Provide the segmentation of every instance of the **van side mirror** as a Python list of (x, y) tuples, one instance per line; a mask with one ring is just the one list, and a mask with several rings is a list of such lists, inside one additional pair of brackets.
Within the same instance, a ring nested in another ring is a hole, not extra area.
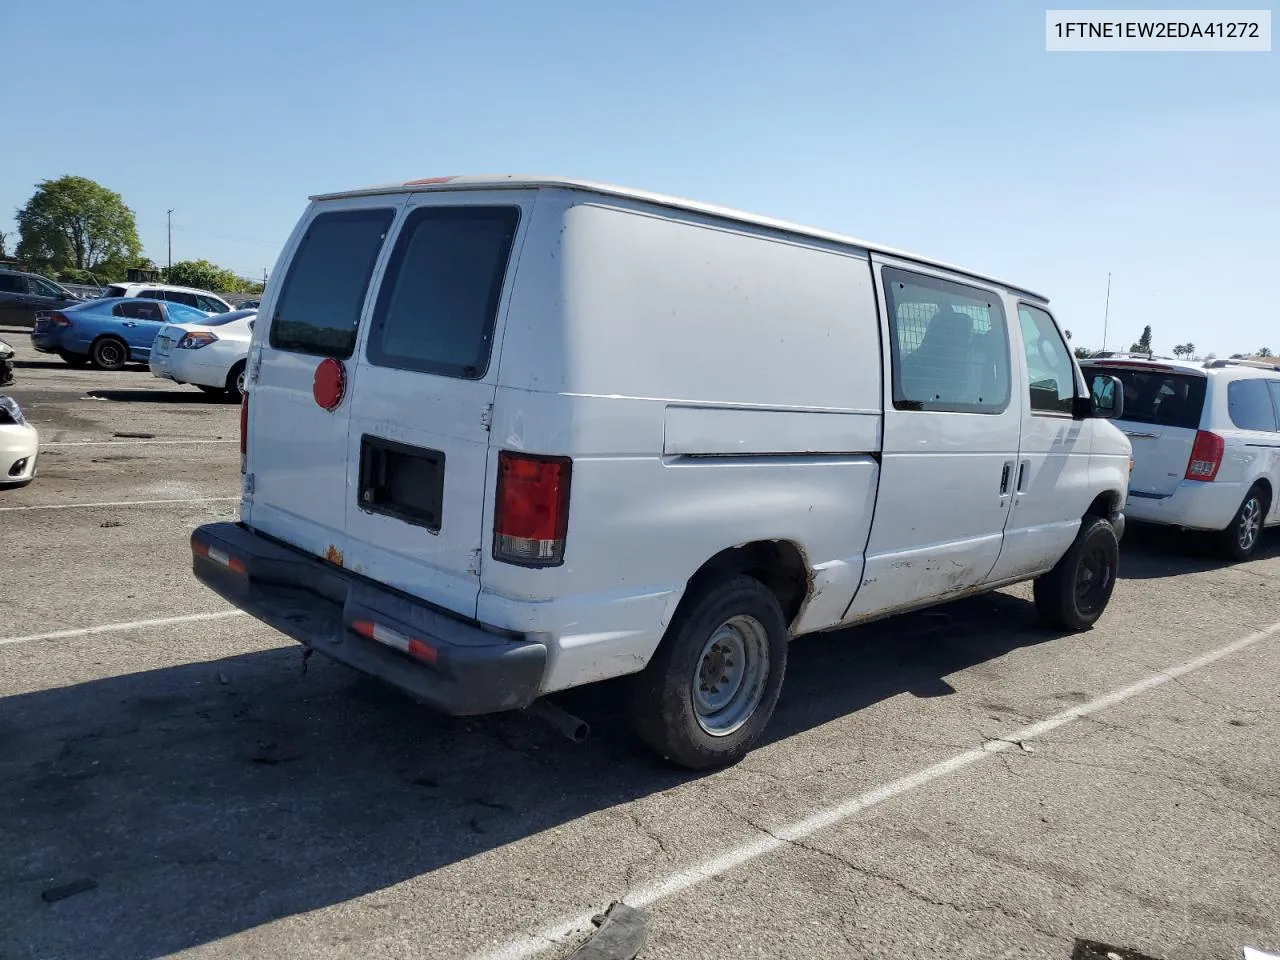
[(1122, 418), (1124, 411), (1124, 387), (1121, 381), (1113, 376), (1098, 374), (1093, 377), (1091, 388), (1091, 396), (1092, 416), (1112, 420)]

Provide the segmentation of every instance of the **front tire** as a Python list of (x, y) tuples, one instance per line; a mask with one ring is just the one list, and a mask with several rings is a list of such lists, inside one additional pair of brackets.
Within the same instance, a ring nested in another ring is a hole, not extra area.
[(1043, 623), (1050, 628), (1075, 632), (1090, 629), (1103, 613), (1114, 589), (1119, 559), (1118, 542), (1110, 522), (1102, 517), (1091, 516), (1085, 518), (1072, 545), (1051, 571), (1038, 578), (1034, 584), (1034, 595), (1037, 612)]
[(1262, 536), (1263, 524), (1269, 505), (1267, 498), (1261, 487), (1255, 485), (1246, 496), (1231, 523), (1222, 533), (1220, 542), (1224, 553), (1230, 560), (1245, 561), (1253, 555)]
[(634, 682), (632, 705), (633, 724), (640, 739), (670, 762), (699, 771), (729, 765), (741, 759), (755, 744), (774, 713), (785, 673), (788, 639), (788, 626), (776, 596), (756, 579), (740, 575), (700, 589), (677, 614), (652, 660)]
[(118, 371), (123, 369), (128, 359), (128, 346), (121, 340), (112, 336), (103, 336), (94, 342), (90, 351), (90, 359), (96, 368), (103, 371)]

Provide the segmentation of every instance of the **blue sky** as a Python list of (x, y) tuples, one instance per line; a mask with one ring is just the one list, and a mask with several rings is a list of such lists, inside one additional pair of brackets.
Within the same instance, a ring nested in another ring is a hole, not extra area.
[(1107, 272), (1113, 272), (1108, 347), (1125, 348), (1149, 322), (1159, 351), (1191, 339), (1202, 353), (1280, 349), (1276, 286), (1280, 270), (1280, 71), (1275, 54), (1051, 54), (1044, 52), (1044, 6), (1024, 2), (647, 2), (624, 5), (562, 0), (519, 2), (222, 2), (215, 4), (65, 0), (55, 5), (20, 4), (5, 13), (6, 98), (1, 103), (0, 230), (39, 181), (65, 174), (86, 175), (120, 192), (135, 212), (147, 255), (165, 261), (165, 209), (174, 208), (174, 259), (206, 257), (250, 276), (270, 267), (309, 193), (441, 173), (543, 172), (616, 182), (764, 213), (918, 251), (998, 275), (1046, 293), (1077, 345), (1101, 346)]

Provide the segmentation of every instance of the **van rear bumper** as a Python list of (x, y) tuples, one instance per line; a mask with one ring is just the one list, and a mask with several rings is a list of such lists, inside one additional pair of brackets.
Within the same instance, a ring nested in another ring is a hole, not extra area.
[[(206, 524), (192, 532), (193, 572), (198, 579), (236, 606), (308, 647), (360, 671), (382, 679), (444, 713), (470, 716), (527, 707), (537, 696), (547, 664), (547, 649), (542, 643), (461, 621), (421, 602), (385, 588), (234, 522)], [(353, 624), (376, 624), (384, 636), (389, 631), (418, 641), (433, 654), (429, 663), (356, 633)]]

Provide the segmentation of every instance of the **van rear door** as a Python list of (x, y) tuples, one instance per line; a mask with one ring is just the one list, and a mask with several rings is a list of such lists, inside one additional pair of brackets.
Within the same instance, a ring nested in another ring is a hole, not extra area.
[(1201, 422), (1207, 383), (1205, 374), (1160, 364), (1103, 361), (1081, 364), (1088, 381), (1098, 374), (1117, 377), (1124, 386), (1124, 417), (1114, 423), (1131, 439), (1134, 464), (1130, 485), (1130, 496), (1164, 497), (1172, 494), (1185, 475), (1196, 434)]
[(533, 208), (535, 191), (472, 191), (432, 190), (412, 196), (386, 266), (358, 357), (347, 450), (346, 567), (464, 616), (474, 617), (479, 592), (484, 520), (493, 496), (486, 479), (490, 421), (495, 395), (503, 320), (524, 227)]
[(376, 270), (402, 198), (379, 196), (316, 203), (301, 224), (280, 285), (264, 300), (262, 316), (270, 318), (268, 331), (259, 331), (250, 360), (245, 521), (255, 528), (309, 552), (340, 563), (345, 546), (346, 509), (349, 498), (347, 458), (351, 404), (348, 397), (329, 410), (318, 401), (314, 390), (319, 366), (340, 366), (341, 379), (349, 380), (359, 328)]

